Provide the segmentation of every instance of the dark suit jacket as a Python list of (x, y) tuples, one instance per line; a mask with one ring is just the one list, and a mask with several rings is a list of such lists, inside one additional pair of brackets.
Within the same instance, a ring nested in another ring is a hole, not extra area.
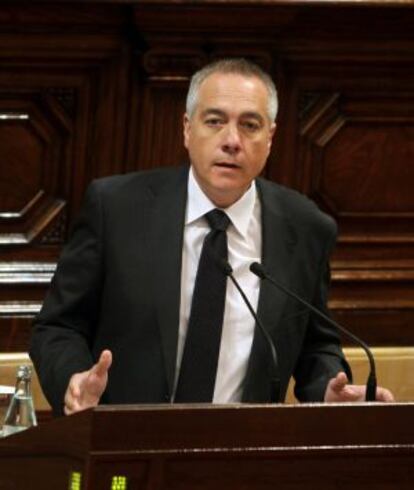
[[(41, 311), (34, 323), (30, 352), (46, 396), (57, 414), (62, 412), (64, 393), (72, 374), (90, 368), (103, 349), (110, 348), (114, 354), (107, 387), (101, 403), (169, 403), (174, 377), (178, 333), (182, 244), (187, 188), (188, 168), (158, 170), (100, 179), (91, 184), (71, 238), (64, 249), (48, 295)], [(297, 193), (259, 178), (257, 182), (262, 205), (263, 233), (263, 263), (269, 273), (321, 309), (325, 310), (329, 273), (328, 259), (336, 237), (336, 227), (332, 219), (320, 211), (311, 201)], [(340, 370), (349, 370), (340, 350), (337, 332), (313, 319), (303, 308), (267, 283), (262, 283), (259, 298), (258, 315), (272, 336), (278, 352), (282, 401), (292, 373), (296, 379), (296, 396), (302, 400), (322, 401), (327, 381)], [(256, 330), (243, 391), (243, 402), (269, 402), (269, 351), (261, 335)]]

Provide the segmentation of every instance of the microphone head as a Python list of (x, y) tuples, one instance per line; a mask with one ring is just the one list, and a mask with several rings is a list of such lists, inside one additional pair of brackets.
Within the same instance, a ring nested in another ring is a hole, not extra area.
[(256, 262), (255, 262), (250, 265), (250, 271), (256, 275), (261, 279), (265, 279), (266, 278), (266, 274), (263, 267), (260, 263)]

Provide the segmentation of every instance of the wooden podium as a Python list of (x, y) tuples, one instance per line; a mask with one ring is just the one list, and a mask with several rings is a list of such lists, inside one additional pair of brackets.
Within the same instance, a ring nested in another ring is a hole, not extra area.
[(15, 490), (81, 490), (140, 490), (179, 490), (323, 489), (414, 489), (414, 403), (403, 404), (285, 405), (249, 405), (211, 406), (202, 405), (104, 406), (68, 417), (58, 419), (0, 441), (0, 489)]

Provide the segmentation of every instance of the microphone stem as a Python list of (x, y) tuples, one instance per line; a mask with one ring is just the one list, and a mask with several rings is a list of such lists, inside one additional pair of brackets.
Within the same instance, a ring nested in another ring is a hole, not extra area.
[(247, 297), (242, 289), (232, 274), (228, 272), (228, 275), (237, 289), (241, 295), (250, 312), (255, 320), (262, 333), (266, 339), (271, 351), (272, 360), (273, 364), (273, 373), (271, 379), (271, 402), (275, 403), (279, 402), (280, 386), (280, 380), (278, 375), (277, 370), (278, 363), (276, 350), (272, 339), (267, 331), (261, 323), (258, 318)]
[(372, 354), (367, 344), (346, 329), (342, 327), (335, 321), (307, 302), (278, 282), (271, 277), (265, 274), (265, 278), (286, 294), (296, 300), (301, 304), (308, 308), (317, 316), (321, 318), (330, 325), (336, 328), (354, 341), (356, 344), (361, 346), (366, 353), (370, 364), (370, 371), (367, 383), (366, 392), (366, 401), (376, 401), (376, 377), (375, 362)]

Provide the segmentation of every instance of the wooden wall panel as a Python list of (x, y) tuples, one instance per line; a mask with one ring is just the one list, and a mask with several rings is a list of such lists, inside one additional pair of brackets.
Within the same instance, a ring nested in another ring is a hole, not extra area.
[(157, 78), (153, 81), (150, 76), (147, 87), (142, 91), (142, 104), (140, 113), (139, 140), (141, 144), (138, 149), (136, 160), (140, 168), (150, 168), (169, 165), (180, 162), (187, 162), (187, 158), (183, 143), (183, 114), (185, 110), (185, 96), (188, 79), (184, 79), (184, 84), (181, 79), (176, 80), (167, 78)]
[(96, 6), (75, 6), (38, 5), (19, 2), (0, 6), (0, 262), (0, 352), (27, 351), (31, 319), (40, 307), (62, 246), (67, 237), (72, 222), (78, 211), (86, 187), (93, 177), (123, 171), (119, 166), (125, 157), (127, 99), (130, 86), (129, 76), (130, 46), (121, 30), (123, 12), (108, 5), (104, 12)]
[(414, 343), (414, 200), (412, 191), (414, 180), (414, 2), (338, 1), (198, 1), (119, 0), (72, 2), (17, 1), (0, 4), (0, 350), (20, 350), (27, 341), (30, 319), (40, 306), (59, 253), (80, 206), (86, 186), (94, 177), (184, 162), (186, 154), (182, 145), (182, 115), (189, 76), (207, 61), (224, 56), (246, 56), (268, 69), (277, 82), (280, 99), (277, 134), (265, 173), (267, 177), (306, 193), (337, 219), (340, 239), (332, 261), (332, 292), (330, 304), (335, 316), (372, 344), (406, 346)]
[[(344, 322), (361, 333), (364, 338), (378, 345), (392, 341), (394, 345), (412, 341), (413, 309), (413, 264), (414, 196), (413, 192), (414, 174), (414, 93), (411, 89), (403, 93), (391, 90), (387, 92), (364, 91), (360, 81), (360, 89), (341, 88), (339, 82), (336, 93), (313, 94), (312, 106), (303, 117), (299, 126), (297, 173), (297, 187), (317, 202), (336, 219), (340, 232), (337, 248), (332, 262), (334, 285), (331, 306)], [(382, 328), (384, 321), (393, 332)], [(355, 316), (355, 309), (359, 310), (360, 315)], [(396, 322), (388, 323), (393, 316)], [(399, 310), (402, 315), (394, 315)]]

